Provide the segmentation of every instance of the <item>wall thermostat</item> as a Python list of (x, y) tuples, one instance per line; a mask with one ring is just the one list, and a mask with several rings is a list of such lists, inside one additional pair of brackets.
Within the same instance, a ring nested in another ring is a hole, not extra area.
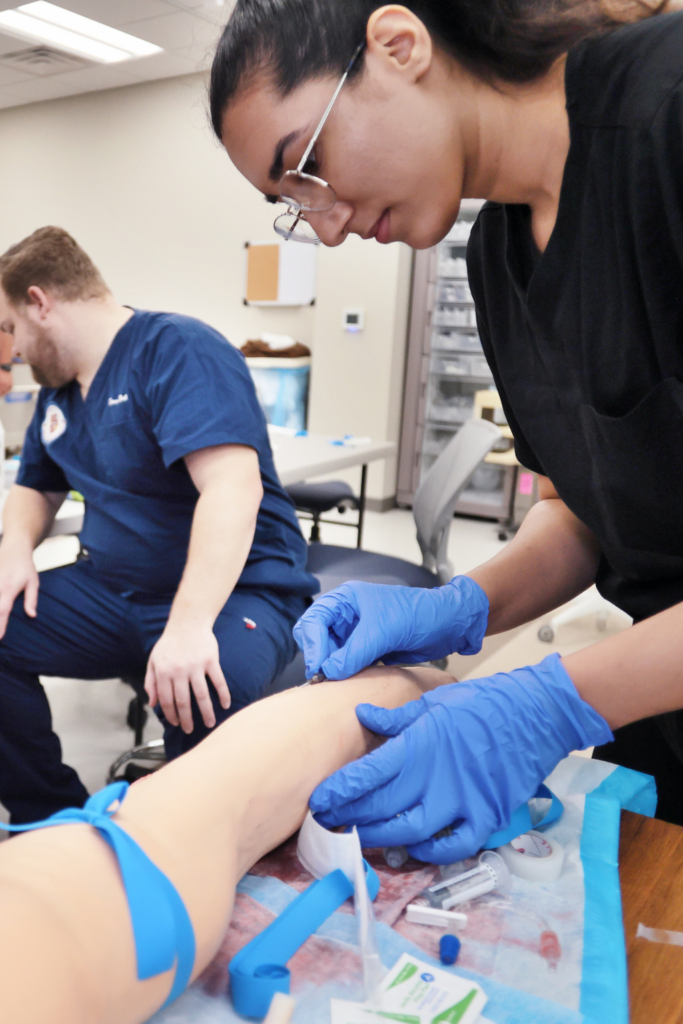
[(361, 309), (348, 309), (343, 311), (343, 327), (345, 331), (352, 333), (357, 333), (363, 330), (364, 326), (364, 311)]

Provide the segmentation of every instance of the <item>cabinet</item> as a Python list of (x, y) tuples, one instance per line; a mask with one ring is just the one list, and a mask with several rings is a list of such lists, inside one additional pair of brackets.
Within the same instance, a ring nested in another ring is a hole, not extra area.
[[(475, 414), (475, 393), (494, 387), (492, 375), (484, 356), (477, 330), (475, 309), (468, 280), (465, 256), (470, 231), (481, 203), (463, 202), (460, 215), (446, 239), (434, 248), (415, 252), (399, 464), (397, 496), (399, 503), (410, 505), (422, 477), (464, 422)], [(503, 522), (508, 518), (516, 475), (513, 454), (502, 459), (494, 457), (481, 463), (455, 509), (459, 513), (486, 517)], [(509, 450), (511, 442), (505, 438), (501, 447)], [(497, 410), (496, 421), (502, 420), (502, 410)]]

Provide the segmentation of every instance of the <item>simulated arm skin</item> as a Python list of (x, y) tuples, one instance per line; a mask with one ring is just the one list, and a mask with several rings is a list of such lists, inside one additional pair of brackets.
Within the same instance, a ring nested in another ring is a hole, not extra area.
[[(217, 952), (231, 915), (237, 880), (262, 856), (294, 832), (302, 823), (312, 789), (332, 772), (371, 749), (373, 737), (361, 727), (354, 712), (362, 701), (390, 708), (400, 706), (452, 678), (434, 669), (374, 668), (349, 681), (291, 690), (254, 704), (231, 718), (195, 749), (132, 787), (116, 818), (175, 885), (187, 907), (193, 923), (197, 945), (194, 977), (201, 973)], [(170, 973), (142, 982), (137, 981), (134, 946), (126, 899), (112, 851), (88, 825), (68, 825), (20, 835), (0, 847), (0, 986), (3, 1021), (7, 1024), (134, 1024), (145, 1021), (164, 1002), (173, 981)]]

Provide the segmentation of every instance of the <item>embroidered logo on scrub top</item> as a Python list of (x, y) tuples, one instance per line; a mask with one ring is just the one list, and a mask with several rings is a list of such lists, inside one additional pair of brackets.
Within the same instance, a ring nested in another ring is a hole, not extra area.
[(67, 425), (65, 417), (60, 407), (51, 403), (46, 407), (45, 417), (41, 426), (41, 437), (44, 444), (48, 445), (59, 437), (65, 432)]
[(117, 398), (109, 397), (107, 402), (108, 406), (115, 406), (128, 401), (128, 393), (124, 394), (119, 394)]

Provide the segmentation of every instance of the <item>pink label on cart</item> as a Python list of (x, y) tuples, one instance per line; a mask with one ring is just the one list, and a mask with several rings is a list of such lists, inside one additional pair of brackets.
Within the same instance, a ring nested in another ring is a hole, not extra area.
[(531, 495), (533, 491), (533, 474), (529, 472), (520, 473), (518, 490), (521, 495)]

